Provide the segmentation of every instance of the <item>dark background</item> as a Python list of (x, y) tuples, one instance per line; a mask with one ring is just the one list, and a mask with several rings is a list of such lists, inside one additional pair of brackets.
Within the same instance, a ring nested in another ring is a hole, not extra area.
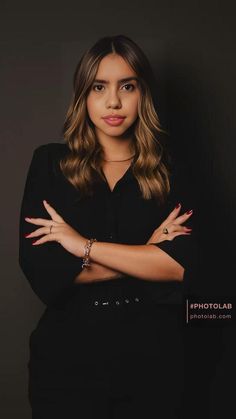
[[(51, 2), (46, 5), (21, 2), (1, 3), (0, 10), (0, 44), (1, 160), (1, 285), (1, 327), (1, 399), (0, 414), (5, 419), (30, 419), (30, 410), (27, 399), (27, 382), (28, 338), (44, 308), (31, 290), (18, 265), (18, 224), (20, 207), (26, 175), (34, 148), (41, 144), (61, 141), (61, 129), (72, 92), (72, 78), (75, 67), (82, 53), (100, 37), (122, 33), (130, 37), (144, 49), (154, 68), (157, 80), (157, 108), (163, 127), (170, 132), (171, 147), (185, 164), (187, 169), (186, 180), (196, 203), (197, 219), (202, 256), (202, 262), (198, 280), (193, 285), (193, 293), (216, 301), (219, 296), (227, 301), (236, 302), (233, 289), (235, 278), (234, 269), (235, 195), (235, 134), (236, 130), (235, 103), (236, 84), (235, 31), (235, 10), (233, 1), (148, 1), (144, 3), (119, 1), (65, 2), (64, 7)], [(227, 417), (233, 408), (233, 391), (229, 384), (230, 376), (235, 377), (235, 370), (233, 337), (236, 327), (231, 324), (227, 326), (213, 327), (204, 325), (188, 329), (188, 368), (186, 405), (189, 417), (214, 418)]]

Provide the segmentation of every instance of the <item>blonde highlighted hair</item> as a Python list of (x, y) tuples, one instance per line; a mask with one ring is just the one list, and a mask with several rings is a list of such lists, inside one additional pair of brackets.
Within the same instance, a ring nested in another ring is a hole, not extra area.
[(138, 107), (138, 117), (133, 125), (129, 129), (134, 141), (135, 154), (132, 166), (133, 174), (137, 180), (143, 199), (156, 198), (159, 203), (164, 203), (170, 190), (170, 172), (168, 166), (168, 156), (167, 151), (160, 140), (160, 133), (167, 133), (161, 127), (159, 119), (154, 106), (153, 96), (154, 76), (149, 61), (138, 45), (128, 37), (123, 35), (100, 38), (96, 44), (83, 54), (75, 70), (73, 81), (73, 97), (67, 113), (62, 132), (70, 151), (60, 162), (60, 167), (64, 176), (79, 190), (82, 195), (92, 195), (95, 176), (96, 173), (103, 177), (102, 168), (103, 151), (96, 137), (93, 124), (88, 115), (86, 103), (87, 96), (91, 88), (97, 72), (100, 61), (108, 54), (115, 53), (123, 57), (137, 75), (141, 92)]

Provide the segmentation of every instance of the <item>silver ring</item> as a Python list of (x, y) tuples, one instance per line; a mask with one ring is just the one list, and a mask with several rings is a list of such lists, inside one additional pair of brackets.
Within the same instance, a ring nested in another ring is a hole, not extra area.
[(165, 227), (163, 230), (164, 235), (165, 234), (168, 234), (169, 232), (167, 228)]
[(54, 225), (50, 225), (50, 230), (49, 234), (51, 234), (51, 230), (53, 226)]

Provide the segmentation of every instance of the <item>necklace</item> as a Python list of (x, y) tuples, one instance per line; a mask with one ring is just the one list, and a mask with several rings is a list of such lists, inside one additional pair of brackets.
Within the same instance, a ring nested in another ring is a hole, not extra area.
[(103, 159), (104, 161), (109, 162), (121, 162), (126, 161), (132, 159), (135, 155), (135, 154), (129, 158), (121, 160), (109, 160)]

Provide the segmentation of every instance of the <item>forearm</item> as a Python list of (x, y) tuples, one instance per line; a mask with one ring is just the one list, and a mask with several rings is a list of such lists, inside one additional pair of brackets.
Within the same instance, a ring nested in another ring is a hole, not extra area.
[(181, 265), (166, 253), (154, 245), (131, 245), (111, 243), (101, 242), (93, 242), (90, 252), (90, 258), (91, 262), (95, 262), (128, 275), (145, 280), (161, 281), (176, 280), (180, 281), (183, 279), (184, 269)]
[(115, 270), (109, 268), (103, 265), (99, 264), (95, 262), (91, 262), (89, 269), (83, 269), (75, 278), (75, 283), (83, 283), (98, 282), (108, 280), (113, 280), (117, 278), (125, 276), (124, 274)]

